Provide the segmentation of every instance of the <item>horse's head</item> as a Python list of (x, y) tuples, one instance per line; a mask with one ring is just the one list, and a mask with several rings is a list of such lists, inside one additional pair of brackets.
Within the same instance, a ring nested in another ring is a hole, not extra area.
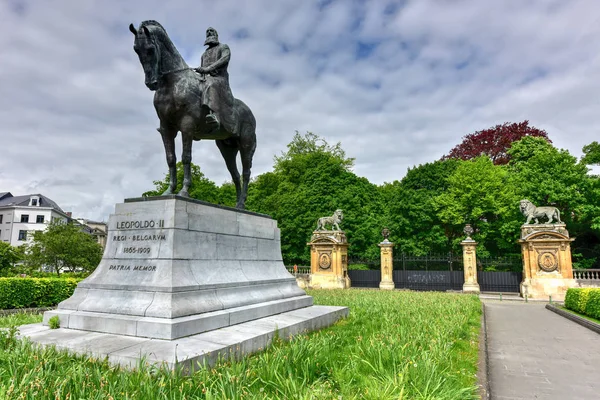
[(132, 23), (129, 26), (129, 30), (133, 33), (135, 37), (133, 49), (137, 54), (142, 65), (145, 75), (145, 84), (152, 91), (157, 90), (159, 82), (160, 48), (150, 30), (143, 23), (137, 31)]

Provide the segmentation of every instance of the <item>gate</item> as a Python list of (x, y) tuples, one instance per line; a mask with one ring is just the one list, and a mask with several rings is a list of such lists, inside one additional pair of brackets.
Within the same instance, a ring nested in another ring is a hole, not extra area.
[(381, 272), (377, 270), (349, 270), (348, 273), (351, 283), (351, 287), (375, 288), (379, 288), (379, 286), (381, 279)]
[(409, 270), (405, 271), (396, 269), (393, 273), (393, 278), (396, 288), (402, 288), (420, 291), (435, 291), (462, 290), (464, 279), (464, 275), (462, 271), (433, 271)]
[[(397, 289), (406, 289), (424, 291), (445, 291), (452, 290), (461, 291), (464, 283), (463, 262), (462, 255), (457, 255), (450, 253), (434, 255), (416, 256), (401, 253), (394, 260), (393, 280)], [(509, 256), (477, 259), (478, 268), (477, 274), (481, 292), (508, 292), (519, 293), (522, 276), (522, 262), (520, 256), (510, 255)], [(371, 268), (371, 270), (349, 270), (348, 274), (350, 278), (352, 287), (378, 288), (381, 278), (381, 272), (377, 269), (379, 265), (379, 260), (350, 259), (349, 264), (360, 264), (364, 267)], [(495, 269), (494, 271), (482, 271), (478, 269)]]
[(522, 278), (522, 272), (510, 271), (478, 271), (477, 274), (481, 292), (512, 292), (519, 293), (520, 289), (520, 285)]
[[(463, 271), (403, 271), (393, 270), (393, 279), (397, 290), (401, 288), (420, 291), (436, 291), (461, 290), (464, 282)], [(381, 275), (380, 271), (374, 270), (349, 270), (348, 273), (352, 287), (373, 288), (378, 288), (381, 280)]]

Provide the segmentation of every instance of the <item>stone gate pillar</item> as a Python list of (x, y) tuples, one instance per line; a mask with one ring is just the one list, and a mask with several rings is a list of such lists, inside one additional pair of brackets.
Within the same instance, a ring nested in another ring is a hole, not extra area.
[(470, 236), (474, 231), (470, 224), (467, 224), (464, 229), (467, 238), (461, 242), (463, 250), (464, 277), (463, 292), (468, 293), (480, 293), (480, 287), (477, 278), (476, 247), (477, 243)]
[(378, 244), (380, 248), (381, 258), (381, 281), (379, 287), (383, 290), (395, 290), (395, 285), (393, 279), (393, 249), (394, 243), (390, 242), (384, 234), (384, 241)]
[(521, 228), (521, 237), (519, 241), (521, 245), (523, 260), (523, 280), (521, 284), (521, 295), (533, 299), (542, 299), (547, 300), (551, 295), (553, 300), (563, 301), (568, 288), (578, 286), (573, 278), (570, 244), (574, 239), (569, 238), (569, 234), (564, 223), (555, 224), (524, 224)]
[(334, 289), (342, 289), (349, 288), (351, 284), (347, 271), (348, 263), (348, 243), (344, 232), (340, 230), (318, 230), (313, 232), (311, 240), (308, 244), (311, 248), (311, 271), (309, 287), (313, 288)]
[(478, 283), (477, 276), (476, 253), (476, 247), (477, 243), (472, 239), (467, 239), (461, 242), (461, 246), (463, 247), (464, 276), (463, 292), (476, 293), (480, 293), (480, 287)]

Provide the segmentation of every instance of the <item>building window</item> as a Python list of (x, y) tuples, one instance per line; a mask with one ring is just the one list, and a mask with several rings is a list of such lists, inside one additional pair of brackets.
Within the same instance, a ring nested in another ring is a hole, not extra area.
[(29, 221), (29, 216), (30, 215), (24, 214), (22, 215), (21, 216), (21, 221), (19, 222), (24, 223), (28, 223)]
[(37, 206), (37, 201), (39, 201), (35, 198), (31, 199), (31, 205), (33, 206)]
[(4, 222), (3, 221), (3, 215), (0, 214), (0, 223)]
[(25, 241), (27, 238), (27, 231), (25, 230), (21, 230), (19, 231), (18, 240), (21, 241)]
[(36, 223), (44, 223), (44, 215), (37, 215), (36, 219)]

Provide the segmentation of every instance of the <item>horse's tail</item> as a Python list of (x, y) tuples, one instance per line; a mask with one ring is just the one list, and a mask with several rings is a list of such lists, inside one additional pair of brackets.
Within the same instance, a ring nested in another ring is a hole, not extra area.
[(561, 219), (560, 212), (558, 208), (555, 208), (558, 221), (558, 222), (562, 222)]

